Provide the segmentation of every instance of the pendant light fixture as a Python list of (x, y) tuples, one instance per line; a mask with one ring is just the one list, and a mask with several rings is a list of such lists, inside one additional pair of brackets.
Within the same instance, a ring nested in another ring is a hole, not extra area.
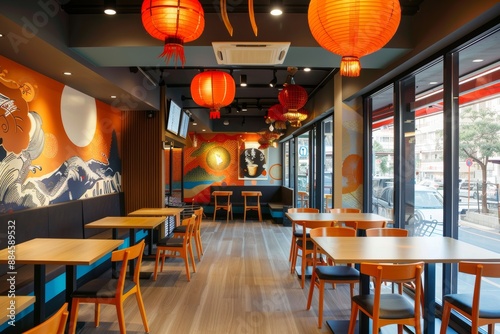
[(173, 56), (176, 64), (179, 59), (183, 67), (185, 63), (184, 43), (190, 42), (199, 38), (203, 31), (205, 26), (204, 11), (198, 0), (144, 0), (141, 9), (142, 22), (145, 29), (152, 37), (164, 41), (164, 51), (160, 56), (165, 57), (167, 64)]
[(209, 70), (198, 74), (194, 77), (190, 85), (191, 95), (195, 103), (199, 105), (210, 109), (210, 119), (220, 118), (220, 108), (224, 107), (231, 104), (234, 98), (236, 89), (234, 80), (232, 76), (226, 72), (213, 70)]
[(379, 50), (393, 37), (397, 30), (401, 19), (401, 11), (399, 0), (334, 0), (330, 1), (318, 0), (311, 0), (308, 11), (308, 22), (312, 35), (323, 48), (342, 57), (340, 68), (340, 72), (342, 76), (356, 77), (360, 75), (361, 67), (359, 58)]

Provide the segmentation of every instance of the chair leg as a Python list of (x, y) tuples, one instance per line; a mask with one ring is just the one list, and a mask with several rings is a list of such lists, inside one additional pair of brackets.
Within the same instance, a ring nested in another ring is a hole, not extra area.
[(154, 270), (153, 279), (155, 282), (157, 278), (158, 268), (158, 263), (160, 259), (160, 256), (161, 250), (159, 250), (157, 249), (155, 260), (155, 265)]
[(141, 292), (139, 288), (138, 288), (136, 292), (136, 297), (138, 305), (143, 323), (146, 334), (150, 332), (149, 327), (147, 320), (146, 313), (143, 301)]
[(196, 233), (194, 237), (195, 241), (195, 244), (197, 253), (198, 261), (201, 261), (201, 254), (202, 254), (200, 242), (198, 238), (198, 236)]
[(196, 272), (196, 266), (194, 258), (194, 254), (192, 246), (192, 245), (190, 242), (189, 249), (190, 255), (193, 267), (193, 272)]
[(295, 271), (296, 264), (298, 255), (298, 251), (299, 251), (297, 246), (295, 243), (294, 250), (294, 255), (292, 256), (291, 273), (293, 274)]
[(190, 270), (188, 260), (188, 253), (187, 249), (184, 249), (181, 253), (185, 263), (185, 267), (186, 271), (187, 281), (190, 282)]
[(124, 305), (120, 302), (116, 304), (116, 307), (118, 322), (120, 330), (120, 333), (126, 333), (125, 319), (123, 306)]
[(201, 233), (198, 229), (197, 235), (197, 239), (199, 242), (200, 252), (202, 256), (204, 254), (202, 242), (201, 235)]
[(306, 309), (309, 310), (311, 306), (313, 294), (314, 292), (314, 288), (316, 284), (316, 274), (314, 271), (311, 278), (311, 281), (308, 296), (307, 304)]
[(94, 308), (94, 319), (95, 327), (98, 327), (100, 323), (100, 305), (99, 303), (95, 303)]
[(348, 334), (354, 334), (355, 327), (358, 313), (359, 312), (359, 308), (357, 304), (356, 303), (352, 303), (351, 308), (351, 313), (349, 327)]
[(215, 206), (214, 209), (213, 221), (215, 221), (217, 208)]
[(324, 289), (325, 281), (323, 280), (319, 280), (319, 300), (318, 319), (318, 328), (322, 328), (323, 309), (324, 297)]
[(296, 242), (294, 236), (292, 235), (290, 250), (289, 258), (289, 262), (293, 261), (292, 260), (293, 254), (294, 254), (294, 250), (295, 242)]
[(446, 334), (447, 329), (450, 317), (451, 309), (450, 303), (444, 302), (443, 309), (441, 326), (440, 330), (440, 334)]
[(305, 254), (304, 256), (304, 251), (302, 251), (301, 262), (301, 287), (303, 290), (305, 283), (305, 278), (307, 263), (307, 259)]
[(246, 216), (247, 210), (245, 206), (244, 211), (244, 222), (246, 222)]
[(262, 215), (260, 206), (259, 205), (258, 210), (259, 222), (262, 222)]
[(74, 298), (72, 299), (71, 310), (69, 325), (68, 332), (70, 334), (75, 334), (76, 332), (77, 319), (78, 315), (79, 305), (79, 300), (78, 298)]

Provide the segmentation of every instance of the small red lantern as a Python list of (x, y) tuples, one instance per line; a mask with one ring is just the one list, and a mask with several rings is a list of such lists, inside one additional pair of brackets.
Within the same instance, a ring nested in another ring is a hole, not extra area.
[(302, 87), (298, 85), (292, 84), (287, 84), (283, 89), (278, 95), (278, 99), (285, 109), (292, 110), (297, 110), (303, 107), (307, 103), (308, 95), (306, 90)]
[(198, 0), (144, 0), (141, 8), (142, 18), (142, 22), (145, 29), (152, 37), (164, 41), (164, 51), (160, 56), (166, 58), (167, 64), (174, 55), (175, 63), (179, 59), (184, 66), (185, 61), (185, 56), (183, 47), (184, 43), (190, 42), (199, 38), (203, 31), (205, 23), (203, 8)]
[(268, 119), (269, 119), (271, 123), (275, 123), (275, 125), (274, 125), (276, 129), (286, 129), (286, 119), (284, 116), (285, 110), (282, 104), (275, 104), (268, 109)]
[(312, 35), (323, 48), (342, 57), (340, 68), (340, 73), (344, 76), (355, 77), (360, 75), (360, 67), (359, 58), (378, 50), (388, 43), (397, 31), (401, 18), (401, 11), (399, 0), (353, 0), (333, 1), (311, 0), (308, 11), (308, 22)]
[(210, 109), (210, 119), (220, 118), (220, 113), (219, 109), (232, 103), (235, 95), (235, 82), (231, 75), (225, 72), (210, 70), (197, 74), (192, 80), (190, 88), (192, 97), (195, 103), (199, 105)]

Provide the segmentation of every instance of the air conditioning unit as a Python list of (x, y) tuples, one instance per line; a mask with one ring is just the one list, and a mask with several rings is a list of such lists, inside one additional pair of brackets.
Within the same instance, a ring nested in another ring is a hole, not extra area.
[(290, 42), (212, 42), (212, 44), (218, 64), (231, 65), (272, 65), (283, 64), (286, 55), (290, 46)]

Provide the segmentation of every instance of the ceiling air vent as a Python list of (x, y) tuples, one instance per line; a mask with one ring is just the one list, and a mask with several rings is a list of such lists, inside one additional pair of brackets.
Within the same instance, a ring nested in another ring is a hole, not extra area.
[(218, 64), (233, 65), (274, 65), (283, 63), (291, 42), (213, 42), (212, 44)]

